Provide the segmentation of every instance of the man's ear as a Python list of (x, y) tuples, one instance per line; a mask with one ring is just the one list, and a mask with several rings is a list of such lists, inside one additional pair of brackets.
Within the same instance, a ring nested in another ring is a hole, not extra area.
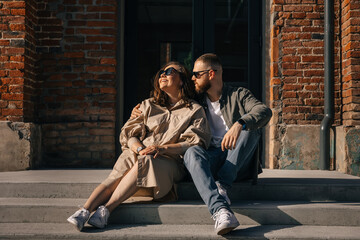
[(209, 79), (213, 79), (215, 76), (215, 71), (214, 70), (210, 70), (209, 73)]

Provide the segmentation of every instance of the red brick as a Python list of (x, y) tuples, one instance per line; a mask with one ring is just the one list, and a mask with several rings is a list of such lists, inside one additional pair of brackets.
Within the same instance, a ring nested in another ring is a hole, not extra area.
[(299, 62), (301, 59), (301, 57), (299, 56), (285, 56), (281, 59), (285, 62)]
[(22, 116), (23, 114), (23, 109), (2, 109), (2, 115), (9, 116)]
[(6, 48), (4, 52), (5, 52), (6, 55), (11, 55), (16, 54), (14, 55), (19, 54), (23, 54), (25, 53), (25, 49), (23, 48), (18, 48), (12, 47), (14, 48)]
[(10, 56), (10, 61), (23, 62), (24, 62), (24, 58), (25, 60), (24, 56)]
[(282, 94), (284, 98), (296, 98), (297, 96), (296, 92), (290, 91), (292, 92), (287, 91), (286, 92), (282, 92), (284, 93)]
[[(24, 63), (20, 63), (8, 62), (9, 63), (5, 63), (4, 66), (5, 69), (16, 69), (21, 70), (19, 69), (24, 69)], [(10, 74), (11, 76), (11, 73)]]
[(25, 8), (25, 1), (3, 1), (4, 7), (7, 8)]
[(22, 94), (18, 93), (4, 93), (1, 95), (1, 99), (4, 100), (22, 100), (23, 98), (23, 94), (21, 93)]
[(25, 24), (10, 24), (9, 26), (10, 30), (15, 31), (25, 31)]
[(303, 62), (323, 62), (324, 60), (324, 56), (303, 56), (301, 57)]
[(0, 46), (9, 46), (10, 44), (10, 40), (4, 40), (0, 39)]
[(283, 72), (283, 76), (299, 76), (299, 77), (303, 76), (304, 72), (303, 70), (284, 70)]
[(104, 58), (100, 60), (100, 63), (103, 64), (108, 64), (115, 65), (116, 63), (116, 59), (112, 58)]
[(313, 11), (313, 7), (312, 6), (308, 6), (294, 5), (284, 5), (283, 8), (284, 11), (293, 12), (311, 12)]
[(84, 52), (66, 52), (65, 54), (64, 52), (64, 57), (69, 58), (83, 58), (85, 56)]
[(87, 24), (88, 27), (115, 27), (115, 22), (111, 21), (88, 21)]
[(98, 36), (87, 36), (86, 39), (87, 41), (92, 42), (115, 42), (116, 40), (116, 38), (114, 37)]
[(11, 9), (11, 14), (14, 15), (18, 15), (25, 16), (25, 9)]
[(305, 99), (305, 105), (312, 106), (322, 106), (324, 104), (324, 100), (318, 99)]
[(9, 76), (12, 77), (22, 77), (24, 76), (24, 72), (19, 70), (9, 70)]
[(112, 6), (89, 6), (88, 8), (87, 6), (87, 11), (90, 12), (112, 12), (112, 13), (116, 12), (116, 7)]
[(22, 93), (24, 91), (24, 87), (22, 86), (9, 86), (9, 91), (12, 93)]
[(115, 72), (115, 67), (103, 66), (90, 66), (86, 68), (86, 71), (91, 72)]
[(305, 71), (304, 72), (304, 76), (307, 77), (320, 76), (324, 76), (324, 70), (307, 70)]
[(284, 84), (283, 89), (286, 90), (302, 90), (303, 88), (303, 86), (301, 85), (288, 84)]

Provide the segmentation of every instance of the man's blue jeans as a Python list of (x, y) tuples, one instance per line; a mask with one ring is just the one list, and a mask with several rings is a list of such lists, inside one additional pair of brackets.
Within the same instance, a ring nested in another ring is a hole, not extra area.
[(226, 201), (218, 192), (215, 181), (218, 181), (221, 185), (227, 189), (231, 188), (232, 184), (238, 175), (243, 176), (248, 175), (252, 157), (258, 144), (260, 137), (260, 130), (248, 131), (243, 130), (238, 138), (235, 149), (231, 150), (222, 151), (221, 148), (211, 147), (207, 150), (205, 150), (199, 146), (193, 146), (187, 150), (184, 156), (185, 165), (190, 173), (197, 189), (199, 193), (212, 215), (217, 212), (220, 208), (226, 208), (231, 211), (230, 207)]

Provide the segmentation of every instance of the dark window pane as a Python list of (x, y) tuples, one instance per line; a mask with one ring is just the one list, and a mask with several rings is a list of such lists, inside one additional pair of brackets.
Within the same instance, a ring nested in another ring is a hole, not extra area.
[(247, 87), (248, 51), (248, 5), (246, 0), (215, 0), (215, 51), (221, 58), (224, 70), (223, 79), (227, 82), (234, 82), (235, 85), (243, 86)]

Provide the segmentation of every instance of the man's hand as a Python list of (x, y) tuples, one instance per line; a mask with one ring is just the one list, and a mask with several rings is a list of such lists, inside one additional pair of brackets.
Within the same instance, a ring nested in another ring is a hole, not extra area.
[(139, 110), (140, 106), (140, 104), (137, 104), (133, 109), (131, 113), (130, 119), (133, 119), (140, 116), (142, 112), (143, 111)]
[(149, 146), (139, 152), (140, 155), (154, 155), (154, 159), (155, 158), (160, 154), (160, 156), (163, 152), (165, 148), (163, 147), (165, 146), (150, 145), (152, 146)]
[(222, 141), (221, 144), (222, 151), (225, 151), (225, 149), (231, 150), (235, 148), (237, 140), (239, 137), (242, 129), (242, 125), (240, 123), (236, 122), (235, 122), (231, 128), (229, 130), (224, 136)]

